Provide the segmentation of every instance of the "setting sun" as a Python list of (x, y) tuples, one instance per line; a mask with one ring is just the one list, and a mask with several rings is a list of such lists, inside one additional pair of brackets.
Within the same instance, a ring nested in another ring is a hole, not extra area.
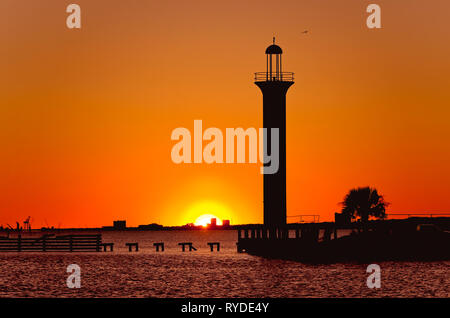
[(194, 225), (198, 226), (202, 226), (206, 227), (207, 225), (211, 223), (211, 219), (214, 218), (216, 219), (217, 225), (222, 225), (222, 220), (215, 216), (216, 215), (209, 214), (205, 214), (200, 216), (195, 220)]
[(186, 210), (185, 215), (186, 223), (190, 223), (192, 222), (197, 226), (205, 226), (211, 223), (211, 218), (216, 218), (217, 225), (222, 225), (224, 220), (231, 220), (232, 212), (226, 205), (218, 201), (212, 200), (203, 200), (194, 203)]

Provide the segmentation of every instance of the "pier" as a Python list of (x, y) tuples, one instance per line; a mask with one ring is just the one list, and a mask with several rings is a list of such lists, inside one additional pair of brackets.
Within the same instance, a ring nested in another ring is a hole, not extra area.
[[(244, 252), (261, 251), (269, 247), (273, 247), (276, 249), (290, 249), (302, 244), (303, 243), (317, 243), (321, 241), (329, 240), (337, 238), (337, 228), (334, 223), (311, 223), (307, 224), (290, 224), (280, 227), (269, 227), (262, 225), (254, 225), (238, 229), (238, 233), (237, 252), (241, 253)], [(319, 236), (322, 231), (323, 233), (322, 237)]]
[[(450, 218), (409, 218), (411, 219), (377, 220), (370, 221), (364, 224), (360, 222), (353, 222), (346, 224), (324, 223), (289, 224), (278, 227), (270, 227), (259, 225), (242, 226), (238, 231), (237, 252), (273, 258), (300, 260), (315, 262), (330, 262), (338, 260), (345, 261), (351, 260), (366, 261), (375, 259), (379, 260), (438, 259), (447, 259), (450, 255), (448, 250), (428, 248), (437, 242), (441, 243), (445, 246), (450, 239)], [(346, 229), (348, 233), (341, 233), (338, 237), (338, 232)]]
[(74, 252), (100, 252), (102, 244), (109, 244), (107, 243), (102, 243), (102, 239), (101, 234), (89, 235), (69, 235), (55, 236), (52, 234), (46, 234), (37, 238), (24, 238), (20, 233), (16, 238), (6, 237), (0, 237), (0, 252), (61, 252), (65, 251)]

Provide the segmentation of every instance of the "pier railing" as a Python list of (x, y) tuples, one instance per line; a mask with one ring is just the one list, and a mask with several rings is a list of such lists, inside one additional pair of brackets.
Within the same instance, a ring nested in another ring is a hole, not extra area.
[(19, 234), (16, 238), (4, 237), (0, 237), (0, 252), (53, 252), (51, 251), (58, 252), (64, 251), (75, 252), (86, 252), (90, 251), (99, 252), (101, 251), (102, 239), (101, 234), (89, 235), (65, 235), (61, 236), (45, 235), (38, 238), (24, 238)]
[(294, 80), (294, 73), (292, 72), (256, 72), (255, 75), (255, 82), (272, 81), (278, 81), (293, 82)]

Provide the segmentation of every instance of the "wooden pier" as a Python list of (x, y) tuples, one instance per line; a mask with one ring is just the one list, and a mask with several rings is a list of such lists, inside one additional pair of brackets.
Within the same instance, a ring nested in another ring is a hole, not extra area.
[[(278, 227), (269, 227), (262, 224), (243, 226), (237, 229), (238, 233), (237, 252), (270, 257), (277, 257), (302, 256), (313, 255), (319, 253), (319, 249), (327, 248), (335, 243), (338, 238), (338, 230), (347, 230), (349, 235), (352, 232), (359, 232), (363, 230), (361, 224), (356, 222), (345, 224), (337, 224), (333, 222), (324, 222), (322, 223), (293, 223)], [(366, 229), (386, 229), (392, 226), (382, 222), (371, 222)]]
[[(405, 220), (374, 220), (362, 225), (359, 221), (347, 224), (325, 223), (290, 224), (280, 227), (268, 227), (261, 225), (242, 226), (238, 230), (237, 252), (272, 258), (288, 259), (312, 262), (361, 261), (386, 260), (429, 260), (450, 259), (450, 249), (444, 248), (430, 249), (429, 246), (442, 244), (440, 245), (448, 247), (450, 243), (450, 218), (412, 218)], [(342, 230), (348, 230), (344, 233), (337, 234)]]
[(101, 234), (85, 235), (69, 235), (55, 236), (51, 234), (47, 234), (37, 238), (24, 238), (19, 234), (16, 238), (6, 237), (0, 237), (0, 252), (62, 252), (66, 251), (73, 252), (100, 252), (102, 244), (102, 238)]
[[(261, 252), (265, 250), (269, 253), (272, 248), (275, 251), (279, 250), (281, 252), (287, 249), (291, 249), (306, 244), (310, 245), (318, 242), (337, 238), (337, 229), (332, 223), (328, 224), (318, 224), (313, 223), (309, 224), (290, 224), (283, 227), (267, 227), (263, 225), (254, 225), (238, 229), (238, 235), (237, 250), (239, 253), (246, 252)], [(322, 230), (323, 236), (319, 235)]]
[(269, 227), (262, 225), (256, 225), (246, 226), (238, 229), (238, 242), (247, 239), (277, 239), (275, 240), (284, 239), (311, 239), (318, 240), (319, 231), (323, 230), (328, 236), (331, 234), (337, 235), (337, 229), (348, 229), (357, 228), (354, 226), (337, 226), (333, 223), (308, 223), (304, 224), (291, 224), (281, 227)]

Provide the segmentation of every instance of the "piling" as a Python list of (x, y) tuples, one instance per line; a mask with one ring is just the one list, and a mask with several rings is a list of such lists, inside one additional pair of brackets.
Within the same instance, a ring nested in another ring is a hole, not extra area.
[(209, 242), (206, 244), (210, 246), (211, 253), (212, 251), (213, 253), (214, 247), (215, 245), (217, 248), (218, 253), (220, 250), (220, 243), (218, 242)]
[(160, 243), (153, 243), (153, 246), (157, 247), (156, 248), (156, 252), (159, 252), (161, 247), (161, 251), (164, 252), (164, 243), (162, 242), (158, 242)]
[(127, 245), (128, 247), (129, 252), (131, 252), (133, 247), (135, 247), (135, 250), (137, 253), (138, 249), (138, 243), (136, 242), (132, 242), (134, 243), (125, 243), (126, 247)]
[(177, 244), (180, 245), (182, 249), (182, 252), (186, 252), (185, 251), (187, 245), (189, 247), (189, 251), (196, 251), (198, 250), (194, 247), (192, 242), (182, 242)]

